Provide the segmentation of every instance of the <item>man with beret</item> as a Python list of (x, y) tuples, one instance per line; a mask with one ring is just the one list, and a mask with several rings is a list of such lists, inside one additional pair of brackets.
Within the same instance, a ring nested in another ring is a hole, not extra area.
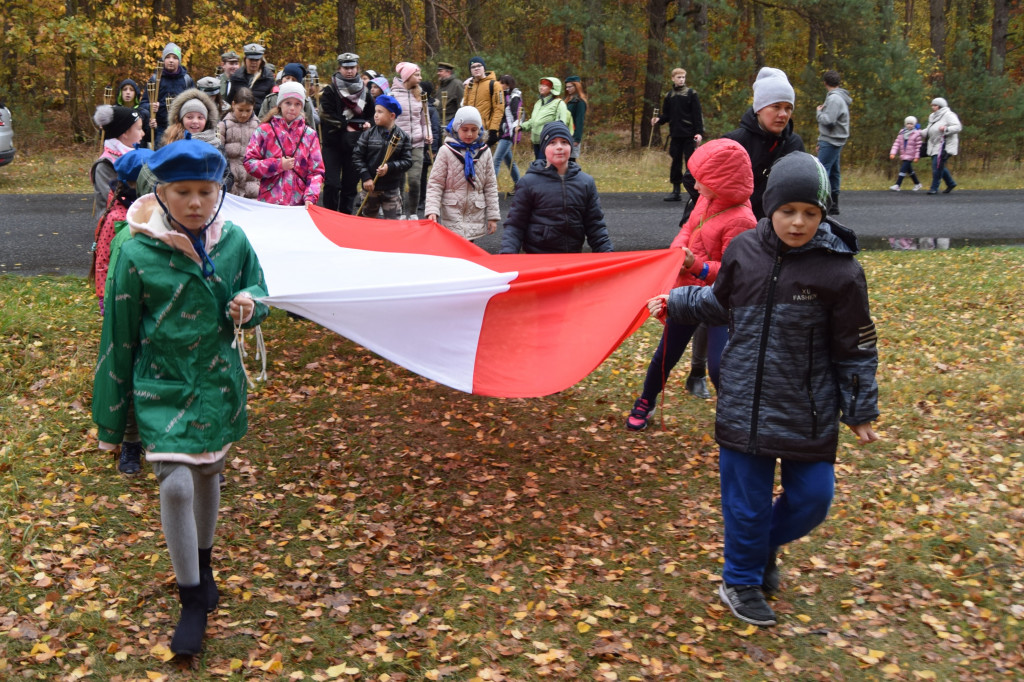
[[(438, 62), (437, 73), (439, 83), (436, 100), (439, 111), (442, 117), (442, 127), (452, 120), (462, 102), (464, 94), (464, 88), (462, 82), (454, 77), (455, 66), (450, 63)], [(442, 92), (447, 94), (444, 100), (444, 110), (441, 111)]]
[(324, 189), (322, 195), (322, 205), (327, 208), (347, 214), (354, 213), (354, 202), (358, 191), (359, 175), (353, 163), (352, 156), (361, 133), (370, 127), (374, 112), (374, 103), (370, 96), (370, 89), (359, 76), (359, 56), (349, 51), (338, 55), (338, 68), (322, 91), (319, 108), (322, 127), (322, 154), (325, 168)]
[[(162, 71), (158, 80), (156, 74), (150, 77), (149, 83), (159, 83), (156, 103), (156, 117), (150, 117), (149, 126), (155, 130), (155, 146), (159, 148), (164, 132), (168, 125), (167, 109), (165, 105), (168, 99), (172, 99), (188, 88), (195, 87), (195, 82), (181, 63), (182, 57), (181, 48), (172, 42), (168, 42), (162, 53)], [(149, 112), (151, 104), (148, 87), (143, 90), (139, 107)]]
[(498, 132), (504, 111), (503, 90), (501, 86), (497, 84), (495, 75), (493, 71), (486, 71), (484, 60), (478, 56), (473, 56), (469, 62), (471, 77), (464, 82), (464, 93), (461, 106), (473, 106), (480, 112), (487, 134), (487, 145), (493, 149), (498, 139)]
[(259, 111), (264, 99), (272, 90), (275, 84), (275, 80), (273, 67), (265, 62), (265, 49), (262, 45), (251, 43), (244, 46), (245, 67), (236, 70), (229, 80), (230, 87), (232, 92), (241, 87), (248, 87), (252, 92), (255, 100), (254, 109)]

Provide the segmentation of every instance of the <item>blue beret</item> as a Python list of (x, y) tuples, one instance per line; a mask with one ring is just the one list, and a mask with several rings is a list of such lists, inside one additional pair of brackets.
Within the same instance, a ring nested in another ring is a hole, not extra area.
[(383, 107), (396, 115), (401, 115), (402, 111), (402, 108), (399, 102), (392, 95), (379, 95), (375, 101), (375, 105)]
[(114, 164), (114, 168), (117, 173), (118, 180), (122, 182), (135, 182), (137, 179), (143, 165), (149, 161), (154, 152), (147, 148), (136, 148), (122, 155)]
[(221, 183), (227, 163), (223, 155), (212, 144), (187, 137), (186, 139), (173, 142), (159, 149), (148, 160), (149, 169), (161, 184), (180, 181), (210, 181)]

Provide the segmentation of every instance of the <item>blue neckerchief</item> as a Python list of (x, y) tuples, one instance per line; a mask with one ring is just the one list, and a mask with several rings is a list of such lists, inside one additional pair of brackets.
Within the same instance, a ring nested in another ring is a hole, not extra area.
[(217, 210), (211, 218), (199, 231), (195, 236), (182, 224), (173, 217), (154, 190), (154, 196), (171, 224), (185, 234), (190, 240), (201, 262), (201, 271), (205, 279), (211, 277), (215, 272), (215, 266), (205, 248), (204, 240), (205, 232), (218, 216), (227, 195), (222, 186), (221, 199)]
[(474, 160), (474, 154), (487, 143), (483, 140), (478, 138), (475, 142), (468, 144), (464, 143), (456, 137), (450, 139), (447, 143), (452, 149), (463, 153), (464, 157), (464, 173), (467, 180), (471, 180), (475, 177)]

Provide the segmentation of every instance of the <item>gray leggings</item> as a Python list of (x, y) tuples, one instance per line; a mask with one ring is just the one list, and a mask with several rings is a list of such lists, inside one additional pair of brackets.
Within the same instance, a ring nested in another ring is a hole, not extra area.
[(198, 585), (200, 581), (198, 559), (198, 550), (212, 547), (219, 509), (220, 492), (219, 477), (225, 466), (225, 457), (216, 462), (202, 465), (192, 465), (173, 462), (153, 462), (153, 470), (159, 483), (162, 528), (178, 584), (185, 586)]

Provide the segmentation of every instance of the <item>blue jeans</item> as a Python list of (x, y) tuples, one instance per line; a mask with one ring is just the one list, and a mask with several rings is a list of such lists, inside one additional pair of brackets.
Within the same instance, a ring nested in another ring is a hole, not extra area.
[[(664, 387), (670, 373), (681, 357), (687, 345), (697, 329), (699, 325), (688, 325), (667, 319), (662, 338), (648, 367), (641, 397), (653, 404)], [(718, 387), (720, 361), (725, 346), (728, 340), (728, 326), (707, 327), (707, 363), (708, 375), (716, 388)]]
[(503, 161), (509, 166), (512, 179), (514, 183), (518, 183), (520, 176), (519, 170), (514, 160), (512, 151), (513, 145), (512, 140), (503, 138), (498, 141), (495, 152), (493, 156), (496, 179), (500, 173), (501, 165)]
[(937, 192), (941, 181), (945, 181), (947, 188), (950, 188), (956, 185), (946, 165), (950, 155), (943, 150), (940, 154), (931, 158), (932, 172), (932, 181), (930, 189), (931, 192)]
[(804, 536), (826, 519), (834, 493), (834, 465), (830, 462), (809, 462), (781, 459), (781, 480), (783, 492), (773, 503), (772, 497), (776, 462), (774, 458), (748, 454), (721, 447), (719, 460), (722, 510), (725, 528), (723, 581), (731, 585), (760, 585), (771, 548), (776, 548)]
[(827, 142), (819, 141), (818, 146), (818, 160), (823, 166), (828, 176), (831, 192), (836, 193), (840, 192), (840, 158), (842, 147), (833, 145)]

